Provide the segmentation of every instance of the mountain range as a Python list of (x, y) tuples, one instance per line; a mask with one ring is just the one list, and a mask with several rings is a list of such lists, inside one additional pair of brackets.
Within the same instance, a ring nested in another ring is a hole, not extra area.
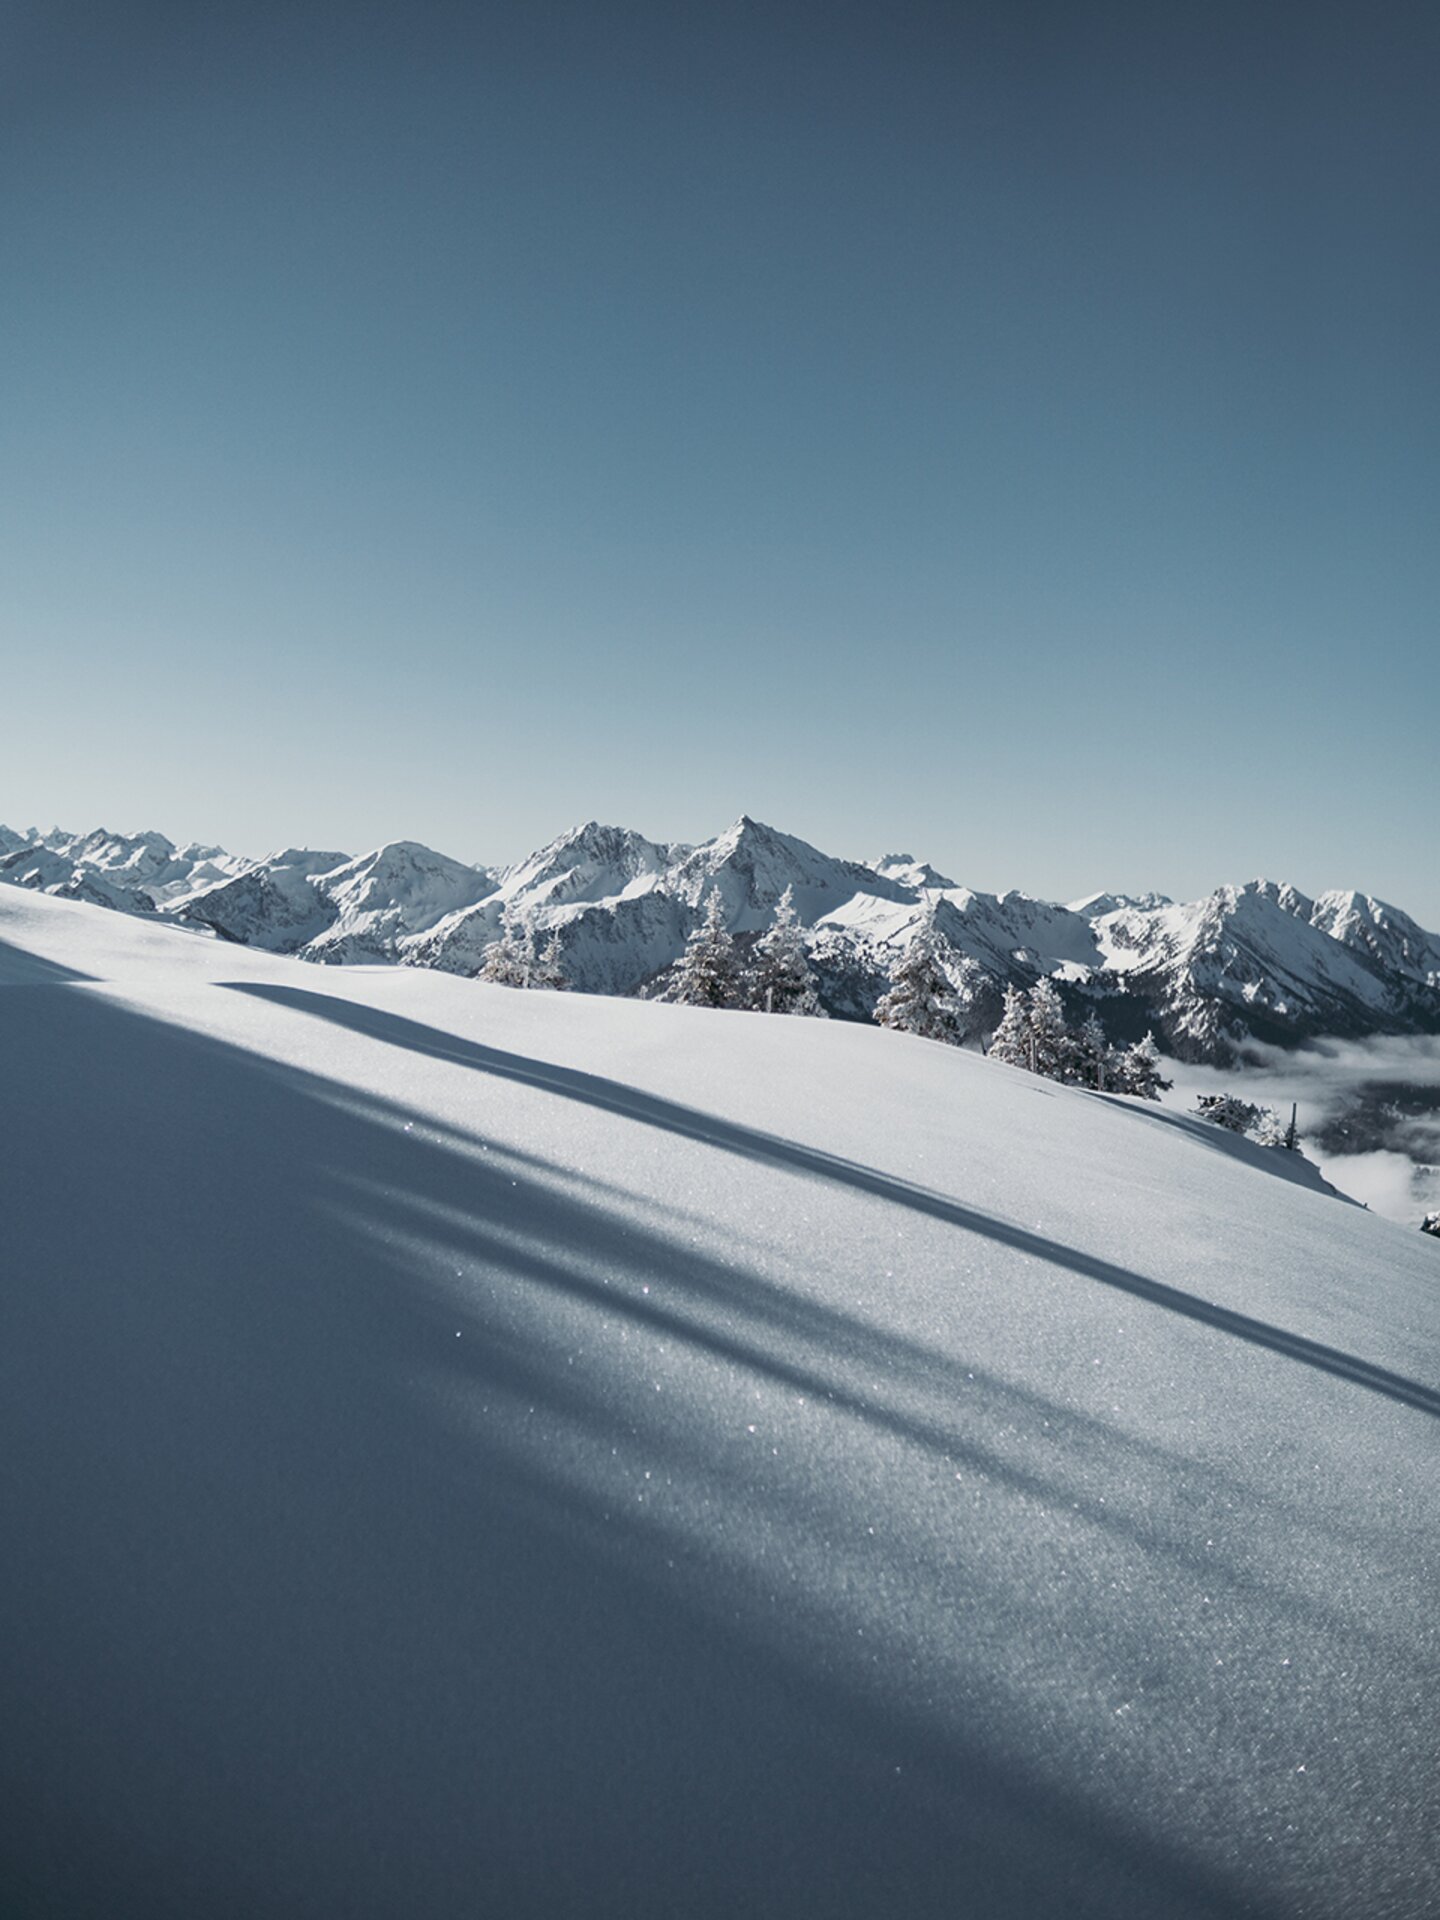
[(412, 841), (394, 841), (364, 854), (289, 848), (252, 861), (207, 844), (176, 845), (160, 833), (0, 831), (0, 881), (179, 923), (240, 944), (329, 964), (399, 964), (473, 975), (507, 915), (559, 936), (569, 979), (583, 992), (643, 996), (680, 954), (711, 889), (718, 889), (729, 928), (743, 942), (765, 929), (784, 890), (790, 887), (828, 1010), (839, 1018), (867, 1018), (899, 950), (923, 927), (935, 934), (974, 1040), (995, 1026), (1004, 989), (1051, 976), (1076, 1016), (1093, 1007), (1113, 1039), (1131, 1039), (1150, 1028), (1173, 1057), (1228, 1064), (1249, 1040), (1290, 1046), (1315, 1036), (1440, 1033), (1440, 940), (1398, 909), (1361, 892), (1331, 891), (1312, 899), (1291, 886), (1259, 879), (1183, 905), (1158, 894), (1102, 894), (1060, 905), (1013, 891), (997, 895), (970, 890), (905, 853), (863, 864), (830, 856), (801, 840), (744, 816), (701, 846), (652, 841), (631, 830), (587, 822), (508, 868), (463, 863)]

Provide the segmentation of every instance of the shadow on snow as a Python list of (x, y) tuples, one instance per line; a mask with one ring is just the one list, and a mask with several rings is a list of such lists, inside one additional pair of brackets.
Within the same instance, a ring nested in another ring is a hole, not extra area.
[[(824, 1505), (773, 1506), (754, 1453), (696, 1440), (708, 1395), (767, 1378), (838, 1403), (836, 1418), (875, 1423), (988, 1474), (996, 1464), (944, 1409), (955, 1381), (921, 1377), (939, 1362), (608, 1211), (595, 1197), (496, 1145), (434, 1137), (402, 1110), (60, 986), (0, 1007), (8, 1090), (0, 1120), (5, 1266), (0, 1352), (4, 1529), (0, 1874), (10, 1915), (264, 1916), (953, 1915), (1229, 1916), (1266, 1910), (1204, 1874), (1143, 1822), (1109, 1827), (1014, 1740), (1001, 1699), (941, 1698), (921, 1712), (901, 1676), (840, 1639), (820, 1585), (795, 1594), (752, 1548), (751, 1530), (790, 1528), (824, 1568)], [(691, 1135), (991, 1230), (946, 1203), (622, 1088), (435, 1038), (435, 1049)], [(863, 1402), (845, 1357), (926, 1388), (923, 1421)], [(424, 1030), (323, 1000), (312, 1007), (413, 1045)], [(1037, 1411), (993, 1380), (976, 1426)], [(676, 1496), (636, 1494), (642, 1456), (673, 1472)], [(652, 1392), (651, 1371), (669, 1364), (705, 1393)], [(1006, 1594), (980, 1591), (987, 1618), (1004, 1621)], [(1077, 1449), (1103, 1444), (1062, 1412)], [(961, 1567), (918, 1571), (965, 1584)]]
[(297, 988), (263, 983), (224, 983), (232, 988), (333, 1022), (393, 1045), (534, 1087), (725, 1151), (863, 1192), (974, 1233), (1335, 1376), (1432, 1415), (1440, 1415), (1440, 1390), (1299, 1334), (1229, 1309), (884, 1173), (804, 1145), (760, 1132), (596, 1075), (491, 1048), (390, 1013)]

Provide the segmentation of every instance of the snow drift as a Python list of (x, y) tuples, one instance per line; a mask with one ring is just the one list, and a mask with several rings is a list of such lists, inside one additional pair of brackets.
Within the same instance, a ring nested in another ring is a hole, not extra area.
[(1302, 1163), (1156, 1109), (1087, 1094), (876, 1028), (498, 989), (416, 969), (315, 969), (164, 922), (1, 889), (4, 1518), (0, 1878), (15, 1914), (670, 1916), (1414, 1916), (1435, 1910), (1437, 1246), (1335, 1199)]

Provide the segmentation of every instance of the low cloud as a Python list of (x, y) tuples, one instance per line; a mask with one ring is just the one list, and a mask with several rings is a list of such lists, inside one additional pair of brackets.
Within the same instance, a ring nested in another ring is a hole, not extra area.
[[(1334, 1185), (1388, 1217), (1413, 1225), (1426, 1212), (1440, 1206), (1440, 1036), (1377, 1037), (1362, 1041), (1322, 1040), (1292, 1051), (1255, 1044), (1247, 1049), (1243, 1066), (1224, 1069), (1173, 1063), (1166, 1067), (1177, 1083), (1166, 1104), (1192, 1110), (1197, 1094), (1227, 1091), (1278, 1111), (1287, 1121), (1293, 1102), (1302, 1136), (1312, 1136), (1306, 1150)], [(1356, 1151), (1341, 1150), (1348, 1137)]]
[(1331, 1184), (1381, 1215), (1407, 1226), (1415, 1226), (1426, 1213), (1440, 1210), (1440, 1169), (1419, 1167), (1403, 1154), (1385, 1151), (1323, 1157), (1318, 1160), (1321, 1173)]

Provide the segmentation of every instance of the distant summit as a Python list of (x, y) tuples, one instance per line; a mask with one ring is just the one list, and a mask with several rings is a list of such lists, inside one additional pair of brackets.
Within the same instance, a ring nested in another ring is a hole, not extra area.
[(830, 1013), (867, 1018), (898, 954), (922, 929), (933, 935), (972, 1040), (994, 1029), (1005, 987), (1053, 977), (1075, 1016), (1094, 1010), (1114, 1039), (1129, 1040), (1152, 1028), (1172, 1055), (1224, 1063), (1254, 1039), (1288, 1046), (1315, 1036), (1440, 1033), (1440, 940), (1398, 909), (1360, 892), (1330, 891), (1312, 900), (1291, 885), (1260, 878), (1181, 905), (1158, 893), (1096, 893), (1061, 906), (1014, 890), (997, 896), (965, 888), (910, 853), (887, 854), (870, 866), (834, 856), (746, 814), (702, 845), (654, 841), (630, 829), (588, 820), (507, 869), (474, 866), (403, 839), (359, 855), (292, 847), (251, 862), (212, 846), (177, 846), (163, 835), (0, 829), (0, 881), (210, 931), (219, 938), (330, 964), (393, 963), (474, 975), (507, 921), (557, 936), (567, 977), (582, 991), (626, 995), (645, 991), (680, 956), (712, 893), (718, 894), (726, 926), (743, 941), (760, 935), (789, 889)]

